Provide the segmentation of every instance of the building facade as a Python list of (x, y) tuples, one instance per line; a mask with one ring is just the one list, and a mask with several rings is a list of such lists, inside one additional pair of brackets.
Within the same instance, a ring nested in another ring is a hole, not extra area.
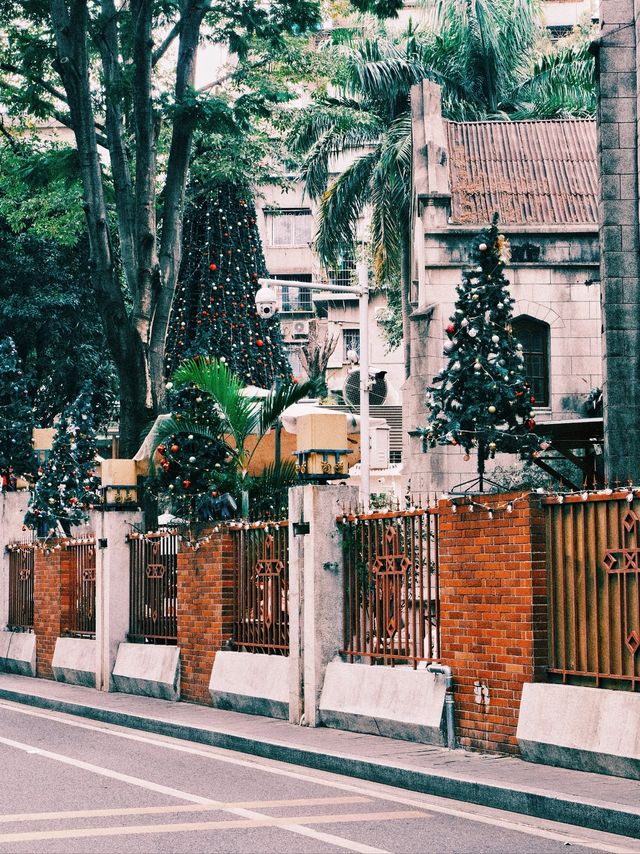
[[(495, 211), (499, 215), (501, 229), (511, 242), (512, 260), (505, 272), (511, 284), (515, 333), (524, 346), (525, 365), (536, 399), (534, 415), (538, 423), (580, 418), (588, 392), (602, 384), (601, 363), (598, 216), (598, 186), (595, 121), (579, 120), (456, 123), (442, 119), (439, 88), (426, 80), (412, 92), (414, 147), (414, 237), (411, 356), (411, 374), (404, 387), (405, 443), (405, 470), (410, 472), (413, 491), (445, 491), (474, 476), (475, 460), (463, 461), (463, 450), (442, 446), (424, 453), (417, 429), (426, 422), (425, 388), (444, 365), (443, 346), (463, 267), (469, 263), (469, 239), (489, 224)], [(505, 467), (517, 462), (504, 454), (495, 461)]]

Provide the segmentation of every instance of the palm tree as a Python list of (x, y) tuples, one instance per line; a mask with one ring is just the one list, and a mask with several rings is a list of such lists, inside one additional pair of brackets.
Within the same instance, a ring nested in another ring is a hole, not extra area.
[[(248, 474), (251, 463), (261, 442), (288, 407), (313, 394), (315, 390), (314, 382), (296, 383), (288, 382), (273, 390), (264, 398), (246, 395), (243, 381), (222, 361), (201, 358), (184, 362), (174, 373), (171, 380), (175, 388), (190, 387), (198, 389), (211, 399), (212, 407), (211, 427), (199, 419), (169, 417), (161, 422), (154, 436), (152, 458), (158, 446), (177, 434), (192, 434), (210, 441), (222, 440), (225, 444), (230, 465), (239, 478), (243, 517), (247, 517), (249, 512)], [(269, 488), (275, 488), (276, 467), (265, 472)], [(291, 466), (283, 466), (280, 473), (290, 479)], [(255, 441), (249, 442), (250, 437), (255, 437)]]
[[(321, 200), (316, 245), (322, 264), (330, 268), (354, 250), (358, 220), (367, 206), (371, 208), (370, 236), (376, 284), (400, 283), (406, 376), (410, 370), (410, 302), (412, 126), (410, 104), (410, 86), (428, 77), (441, 84), (444, 116), (458, 120), (592, 115), (595, 108), (595, 82), (593, 62), (585, 44), (569, 43), (543, 53), (539, 0), (426, 0), (426, 28), (409, 31), (399, 39), (363, 37), (335, 49), (341, 78), (334, 94), (322, 94), (297, 114), (289, 140), (291, 152), (303, 157), (302, 176), (309, 197)], [(351, 151), (357, 156), (335, 179), (330, 170), (338, 155)]]

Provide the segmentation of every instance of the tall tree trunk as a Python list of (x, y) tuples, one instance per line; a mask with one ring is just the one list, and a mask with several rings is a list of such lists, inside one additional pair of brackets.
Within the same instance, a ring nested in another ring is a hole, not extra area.
[(406, 221), (402, 227), (401, 260), (400, 279), (403, 337), (403, 343), (405, 378), (409, 378), (411, 373), (411, 326), (410, 315), (412, 310), (411, 305), (411, 243), (410, 222)]

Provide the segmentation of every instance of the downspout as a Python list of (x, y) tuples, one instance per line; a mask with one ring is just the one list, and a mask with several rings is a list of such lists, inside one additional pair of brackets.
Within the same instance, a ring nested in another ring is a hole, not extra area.
[(447, 747), (454, 750), (457, 746), (457, 741), (455, 727), (453, 684), (453, 674), (450, 666), (437, 664), (428, 664), (426, 670), (435, 675), (445, 675), (445, 717), (447, 741)]

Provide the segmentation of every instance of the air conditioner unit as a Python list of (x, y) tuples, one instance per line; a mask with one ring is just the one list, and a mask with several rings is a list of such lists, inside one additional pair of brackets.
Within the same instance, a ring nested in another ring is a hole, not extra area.
[[(384, 405), (388, 392), (388, 388), (385, 371), (375, 371), (375, 369), (370, 371), (370, 385), (369, 400), (371, 405)], [(355, 369), (348, 372), (343, 389), (344, 398), (347, 403), (353, 406), (359, 406), (360, 402), (360, 369)]]
[(296, 320), (291, 324), (292, 332), (292, 337), (299, 337), (308, 336), (309, 332), (309, 321), (305, 320)]

